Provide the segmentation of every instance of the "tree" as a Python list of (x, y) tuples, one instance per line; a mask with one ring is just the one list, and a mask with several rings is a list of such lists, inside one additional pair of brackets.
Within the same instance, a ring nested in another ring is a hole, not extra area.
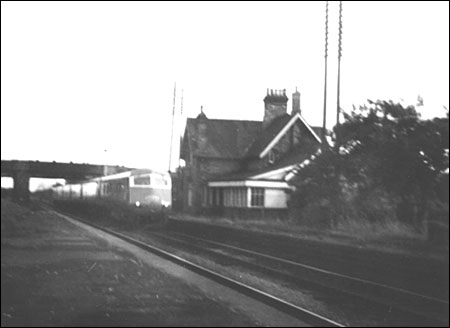
[[(345, 194), (346, 186), (356, 186), (354, 189), (359, 197), (374, 190), (382, 190), (386, 197), (390, 197), (398, 206), (398, 218), (420, 228), (434, 202), (441, 202), (439, 187), (444, 176), (448, 174), (449, 125), (448, 118), (436, 118), (432, 120), (422, 120), (413, 106), (406, 107), (389, 101), (369, 101), (368, 105), (353, 110), (351, 114), (345, 116), (345, 121), (335, 131), (339, 138), (339, 148), (327, 150), (305, 169), (299, 172), (295, 183), (302, 189), (294, 196), (300, 204), (326, 198), (332, 203), (341, 204), (349, 196)], [(342, 216), (342, 211), (331, 205), (330, 209), (335, 217)]]
[(402, 200), (401, 206), (410, 209), (417, 207), (416, 213), (410, 213), (412, 222), (416, 225), (420, 224), (425, 218), (428, 211), (430, 201), (437, 198), (436, 191), (439, 176), (448, 169), (448, 118), (428, 120), (421, 120), (418, 114), (412, 106), (404, 108), (402, 105), (384, 101), (369, 102), (370, 106), (362, 107), (358, 112), (354, 111), (340, 128), (339, 134), (344, 146), (351, 149), (351, 157), (359, 160), (365, 169), (372, 185), (384, 187), (387, 191), (399, 196)]

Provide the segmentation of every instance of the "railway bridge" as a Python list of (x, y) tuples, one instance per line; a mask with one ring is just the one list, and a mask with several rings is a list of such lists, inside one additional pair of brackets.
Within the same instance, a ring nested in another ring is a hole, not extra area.
[(97, 177), (131, 170), (130, 168), (119, 166), (85, 164), (52, 162), (29, 161), (13, 160), (1, 160), (1, 177), (12, 177), (14, 181), (14, 196), (16, 199), (29, 200), (29, 181), (31, 177), (40, 178), (60, 178), (72, 181), (76, 181), (85, 180)]

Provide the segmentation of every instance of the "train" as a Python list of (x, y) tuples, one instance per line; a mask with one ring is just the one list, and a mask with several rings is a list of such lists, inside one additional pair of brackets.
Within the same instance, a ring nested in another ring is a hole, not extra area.
[(125, 203), (132, 204), (138, 207), (147, 207), (156, 210), (163, 210), (172, 208), (172, 188), (171, 177), (168, 172), (160, 172), (147, 169), (138, 169), (91, 179), (83, 182), (67, 184), (53, 187), (53, 197), (56, 199), (92, 199), (97, 198), (110, 199)]

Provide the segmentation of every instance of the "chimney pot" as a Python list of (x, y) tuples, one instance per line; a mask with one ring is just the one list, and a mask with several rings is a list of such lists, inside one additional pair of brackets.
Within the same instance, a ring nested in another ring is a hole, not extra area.
[(288, 97), (286, 96), (285, 89), (270, 89), (270, 93), (264, 98), (265, 108), (263, 123), (263, 128), (267, 127), (274, 119), (283, 115), (287, 114), (287, 107)]

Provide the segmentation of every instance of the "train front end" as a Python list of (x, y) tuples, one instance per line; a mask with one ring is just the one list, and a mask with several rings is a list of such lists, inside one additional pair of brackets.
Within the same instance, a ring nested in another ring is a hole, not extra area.
[(161, 210), (170, 209), (172, 205), (172, 194), (171, 187), (172, 185), (170, 175), (167, 173), (151, 172), (139, 173), (135, 173), (130, 177), (129, 198), (130, 203), (140, 207), (148, 207), (154, 210)]

